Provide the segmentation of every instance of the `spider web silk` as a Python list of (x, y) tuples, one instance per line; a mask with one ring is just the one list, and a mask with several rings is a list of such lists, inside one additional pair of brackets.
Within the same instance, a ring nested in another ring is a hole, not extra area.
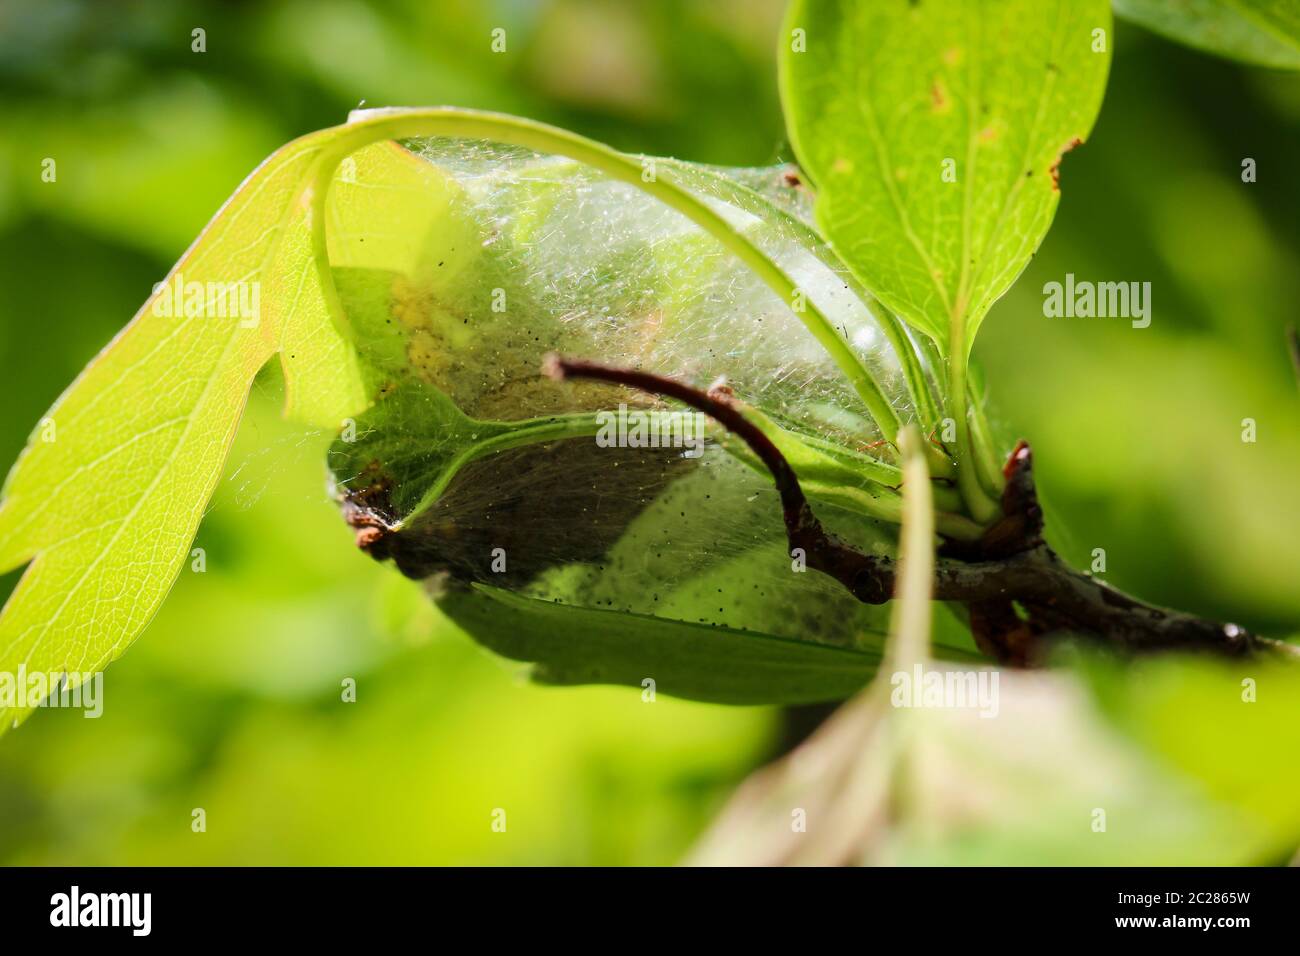
[[(549, 351), (655, 372), (704, 386), (724, 377), (738, 396), (790, 429), (849, 448), (862, 448), (881, 437), (851, 385), (792, 309), (719, 242), (685, 217), (638, 189), (566, 159), (484, 143), (432, 138), (402, 143), (448, 182), (454, 199), (426, 236), (415, 265), (402, 272), (335, 267), (341, 297), (376, 371), (377, 404), (361, 423), (363, 435), (385, 443), (373, 462), (347, 448), (330, 455), (340, 489), (356, 494), (381, 473), (399, 501), (411, 502), (452, 453), (437, 429), (422, 430), (384, 412), (385, 399), (410, 383), (439, 391), (471, 418), (508, 421), (560, 413), (663, 405), (627, 389), (590, 383), (555, 383), (539, 372)], [(822, 574), (794, 570), (770, 478), (754, 472), (712, 440), (698, 459), (674, 449), (605, 449), (584, 437), (495, 453), (461, 468), (443, 495), (404, 529), (403, 571), (449, 586), (476, 580), (544, 600), (764, 631), (806, 640), (849, 643), (884, 627), (880, 610), (864, 607)], [(838, 329), (905, 419), (911, 412), (899, 364), (876, 320), (840, 265), (829, 265), (809, 248), (810, 196), (787, 181), (784, 169), (702, 170), (666, 168), (782, 267)], [(862, 548), (887, 549), (893, 534), (858, 516), (823, 504), (817, 510), (827, 525)], [(332, 262), (347, 261), (353, 234), (331, 243)], [(505, 572), (490, 567), (498, 548), (507, 556)], [(729, 182), (745, 187), (742, 206)]]

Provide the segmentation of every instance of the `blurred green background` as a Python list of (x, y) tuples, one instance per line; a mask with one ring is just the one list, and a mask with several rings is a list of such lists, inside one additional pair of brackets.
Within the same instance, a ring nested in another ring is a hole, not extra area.
[[(324, 492), (323, 436), (280, 422), (276, 378), (259, 379), (230, 467), (198, 535), (208, 570), (185, 573), (144, 638), (107, 673), (104, 718), (48, 710), (0, 741), (0, 862), (48, 864), (433, 863), (665, 863), (677, 860), (735, 784), (773, 750), (778, 720), (770, 710), (642, 700), (637, 689), (536, 689), (442, 621), (410, 584), (361, 556)], [(456, 104), (504, 110), (567, 126), (627, 150), (744, 166), (790, 159), (774, 85), (779, 0), (468, 2), (113, 3), (0, 1), (0, 467), (9, 466), (47, 406), (133, 313), (225, 198), (260, 160), (291, 137), (342, 121), (355, 106)], [(1086, 567), (1094, 548), (1106, 549), (1107, 579), (1152, 600), (1239, 621), (1278, 636), (1300, 632), (1300, 397), (1283, 336), (1300, 300), (1296, 216), (1300, 203), (1300, 80), (1213, 59), (1120, 24), (1108, 96), (1091, 143), (1066, 157), (1057, 222), (1031, 268), (988, 320), (976, 349), (1002, 438), (1030, 437), (1058, 545)], [(1081, 279), (1151, 281), (1154, 321), (1142, 331), (1116, 320), (1043, 318), (1041, 286), (1069, 271)], [(340, 703), (339, 674), (357, 679), (357, 703)], [(490, 51), (492, 28), (506, 28), (507, 53)], [(1258, 442), (1241, 442), (1241, 419), (1257, 420)], [(1258, 182), (1241, 183), (1242, 158), (1257, 161)], [(57, 183), (41, 182), (43, 158), (57, 160)], [(191, 810), (206, 810), (207, 833), (191, 832)], [(193, 28), (206, 30), (206, 53), (191, 52)], [(491, 830), (494, 809), (507, 811), (506, 833)]]

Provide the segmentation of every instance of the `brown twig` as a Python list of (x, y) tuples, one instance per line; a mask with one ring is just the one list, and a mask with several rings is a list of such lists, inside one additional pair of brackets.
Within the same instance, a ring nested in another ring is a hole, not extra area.
[(825, 531), (814, 514), (788, 461), (772, 441), (736, 408), (725, 391), (720, 389), (707, 393), (678, 381), (651, 373), (548, 355), (543, 371), (555, 379), (578, 378), (593, 379), (627, 386), (675, 399), (710, 416), (746, 443), (772, 475), (782, 504), (784, 523), (791, 552), (802, 551), (807, 566), (833, 577), (864, 603), (879, 604), (889, 600), (893, 584), (892, 560), (886, 558), (866, 555), (843, 543)]
[[(1029, 664), (1041, 658), (1046, 637), (1064, 634), (1095, 638), (1114, 648), (1135, 652), (1176, 649), (1213, 651), (1235, 656), (1259, 650), (1300, 657), (1300, 649), (1261, 638), (1236, 625), (1219, 623), (1144, 603), (1066, 565), (1043, 540), (1043, 518), (1032, 476), (1032, 455), (1027, 444), (1021, 441), (1007, 462), (1001, 516), (977, 543), (946, 541), (935, 571), (933, 598), (967, 605), (975, 638), (985, 652), (1006, 663)], [(586, 378), (627, 386), (674, 399), (710, 416), (746, 443), (771, 473), (782, 502), (784, 521), (790, 550), (802, 549), (808, 567), (833, 577), (864, 603), (883, 604), (894, 593), (895, 565), (889, 557), (866, 555), (826, 532), (811, 509), (792, 467), (771, 439), (737, 409), (728, 390), (716, 388), (706, 392), (664, 376), (551, 355), (546, 359), (545, 372), (555, 378)]]

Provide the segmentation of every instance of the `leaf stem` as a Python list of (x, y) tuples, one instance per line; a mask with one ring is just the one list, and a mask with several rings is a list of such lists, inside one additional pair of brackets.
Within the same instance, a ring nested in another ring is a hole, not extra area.
[(957, 447), (957, 482), (972, 516), (977, 522), (988, 524), (998, 516), (1000, 510), (997, 503), (984, 488), (980, 480), (972, 441), (970, 424), (968, 420), (968, 391), (966, 377), (967, 352), (963, 335), (955, 335), (947, 358), (950, 406), (956, 429)]
[(930, 483), (922, 450), (925, 442), (914, 426), (907, 426), (900, 437), (904, 480), (902, 533), (900, 537), (899, 560), (893, 595), (894, 599), (891, 623), (892, 645), (888, 651), (890, 665), (897, 671), (909, 671), (928, 660), (935, 559), (935, 525)]
[(1005, 480), (982, 403), (972, 389), (970, 396), (972, 429), (971, 433), (975, 456), (975, 463), (980, 481), (984, 489), (996, 499), (1000, 496), (1005, 485)]
[[(923, 435), (923, 447), (926, 454), (930, 473), (945, 477), (955, 476), (956, 470), (951, 460), (925, 438), (939, 426), (940, 415), (915, 344), (896, 315), (878, 300), (862, 289), (863, 295), (867, 296), (872, 311), (877, 317), (898, 358), (914, 404)], [(936, 468), (936, 458), (941, 464)]]

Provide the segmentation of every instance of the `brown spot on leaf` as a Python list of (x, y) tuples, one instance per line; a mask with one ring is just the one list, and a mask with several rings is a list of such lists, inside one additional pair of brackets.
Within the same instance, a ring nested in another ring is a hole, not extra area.
[(1059, 192), (1059, 171), (1062, 160), (1066, 153), (1067, 153), (1084, 142), (1080, 137), (1073, 137), (1069, 142), (1064, 145), (1058, 153), (1056, 158), (1050, 166), (1048, 171), (1052, 181), (1052, 187), (1053, 191)]

